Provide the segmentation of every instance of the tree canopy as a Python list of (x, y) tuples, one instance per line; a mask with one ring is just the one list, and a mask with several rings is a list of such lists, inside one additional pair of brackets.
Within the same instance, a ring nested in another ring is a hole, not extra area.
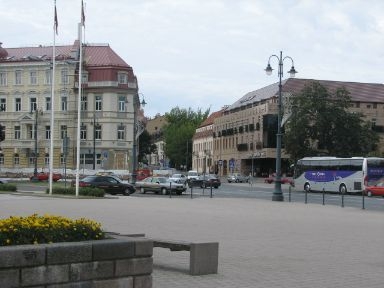
[(332, 92), (318, 82), (314, 81), (309, 85), (305, 86), (299, 94), (290, 97), (291, 115), (285, 126), (284, 143), (286, 151), (290, 154), (292, 159), (295, 160), (307, 156), (313, 156), (326, 155), (342, 157), (364, 156), (375, 150), (379, 141), (379, 136), (371, 129), (372, 125), (369, 121), (365, 121), (362, 114), (350, 112), (348, 109), (351, 105), (350, 93), (346, 89), (342, 87)]
[(187, 168), (191, 166), (192, 150), (192, 138), (196, 130), (207, 117), (208, 117), (210, 109), (208, 109), (203, 113), (200, 108), (196, 112), (191, 109), (181, 109), (177, 107), (169, 111), (171, 112), (164, 114), (168, 124), (164, 128), (164, 139), (166, 144), (164, 151), (170, 162), (171, 167), (180, 168), (181, 165), (187, 165)]
[(138, 161), (144, 163), (144, 164), (148, 164), (148, 160), (145, 155), (149, 155), (156, 152), (157, 149), (155, 144), (151, 143), (151, 137), (148, 131), (146, 130), (145, 129), (141, 135), (140, 133), (138, 144), (139, 142), (138, 148), (139, 146), (138, 157)]

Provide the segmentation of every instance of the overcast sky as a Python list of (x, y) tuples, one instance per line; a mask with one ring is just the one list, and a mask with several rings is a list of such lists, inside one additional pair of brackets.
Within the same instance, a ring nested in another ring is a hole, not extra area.
[[(270, 61), (275, 71), (270, 77), (264, 71), (270, 55), (283, 51), (283, 56), (289, 56), (293, 58), (298, 78), (375, 83), (384, 83), (384, 0), (321, 0), (296, 1), (292, 0), (109, 0), (85, 0), (85, 43), (107, 43), (132, 67), (138, 79), (140, 93), (144, 94), (147, 104), (145, 114), (150, 117), (167, 112), (176, 107), (216, 111), (225, 105), (230, 105), (247, 93), (278, 81), (276, 58)], [(53, 44), (54, 0), (0, 0), (0, 40), (5, 48)], [(81, 0), (57, 0), (58, 28), (57, 45), (70, 45), (77, 37), (77, 24), (80, 20)], [(292, 64), (287, 58), (284, 64), (284, 72), (288, 71)]]

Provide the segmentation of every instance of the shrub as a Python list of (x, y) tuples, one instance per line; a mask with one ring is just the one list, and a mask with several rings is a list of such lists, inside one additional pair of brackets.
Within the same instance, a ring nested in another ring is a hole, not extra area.
[(105, 239), (105, 235), (101, 228), (100, 224), (91, 220), (83, 218), (72, 220), (61, 216), (49, 215), (40, 216), (36, 214), (34, 214), (27, 217), (18, 217), (12, 216), (8, 218), (0, 220), (0, 246), (18, 245), (25, 244), (36, 244), (60, 242), (68, 242)]
[(0, 191), (10, 191), (15, 192), (17, 190), (17, 186), (13, 184), (3, 183), (5, 184), (0, 184)]
[[(104, 190), (99, 188), (83, 187), (84, 188), (79, 188), (79, 195), (82, 196), (102, 197), (104, 197), (105, 193), (105, 191)], [(63, 187), (54, 187), (52, 190), (52, 194), (71, 195), (75, 195), (76, 193), (76, 188), (74, 187), (65, 188)], [(46, 189), (46, 193), (48, 194), (50, 189)]]

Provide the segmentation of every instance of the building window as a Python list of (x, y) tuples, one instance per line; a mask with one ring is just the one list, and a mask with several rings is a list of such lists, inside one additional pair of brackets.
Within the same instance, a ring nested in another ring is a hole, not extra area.
[(87, 138), (87, 130), (85, 125), (82, 125), (80, 131), (80, 139), (82, 140), (86, 140)]
[(14, 139), (21, 139), (21, 127), (19, 126), (15, 126), (14, 129)]
[(67, 135), (67, 126), (65, 125), (61, 125), (60, 130), (60, 139), (65, 139), (65, 138)]
[(31, 153), (29, 157), (29, 163), (30, 167), (32, 165), (34, 165), (36, 158), (34, 153)]
[(49, 162), (50, 158), (48, 153), (46, 153), (44, 158), (44, 162), (46, 166), (48, 166), (50, 161)]
[(120, 125), (118, 126), (117, 135), (117, 139), (120, 140), (125, 140), (125, 129), (124, 125)]
[(15, 101), (15, 110), (16, 112), (21, 111), (21, 98), (16, 98)]
[(67, 111), (67, 96), (61, 96), (61, 110), (63, 111)]
[(121, 84), (127, 84), (128, 82), (128, 74), (124, 72), (119, 72), (118, 75), (118, 83)]
[(7, 72), (0, 72), (0, 86), (7, 86)]
[(373, 103), (373, 109), (377, 109), (377, 103)]
[(52, 83), (52, 71), (51, 69), (47, 69), (46, 71), (45, 69), (45, 84), (47, 85), (51, 85)]
[(94, 135), (96, 140), (101, 140), (102, 138), (102, 129), (101, 125), (97, 125), (96, 127), (95, 125), (95, 135)]
[(33, 112), (37, 111), (37, 98), (33, 97), (31, 98), (30, 99), (30, 111)]
[(88, 73), (86, 72), (84, 73), (83, 71), (82, 78), (82, 83), (88, 83)]
[(61, 84), (69, 84), (68, 69), (65, 68), (61, 70)]
[(22, 70), (16, 70), (15, 73), (15, 85), (22, 85)]
[(65, 165), (66, 163), (66, 158), (64, 154), (62, 152), (60, 155), (60, 163), (61, 165)]
[(87, 96), (82, 96), (81, 101), (81, 111), (87, 111)]
[(50, 111), (51, 109), (51, 97), (46, 97), (45, 99), (46, 103), (45, 107), (46, 111)]
[(0, 111), (6, 111), (6, 99), (5, 98), (1, 98), (0, 101)]
[(0, 165), (3, 166), (4, 164), (4, 154), (2, 153), (0, 153)]
[(118, 111), (121, 112), (125, 112), (126, 110), (126, 97), (123, 95), (119, 95), (118, 98)]
[(30, 74), (30, 84), (33, 85), (37, 85), (38, 83), (37, 78), (38, 80), (37, 75), (37, 71), (35, 70), (31, 70), (29, 74)]
[(45, 126), (45, 139), (51, 139), (51, 131), (50, 126)]
[(19, 165), (20, 163), (20, 161), (19, 154), (14, 154), (14, 158), (13, 161), (14, 165)]
[(101, 95), (96, 95), (95, 98), (95, 111), (102, 111), (102, 99)]

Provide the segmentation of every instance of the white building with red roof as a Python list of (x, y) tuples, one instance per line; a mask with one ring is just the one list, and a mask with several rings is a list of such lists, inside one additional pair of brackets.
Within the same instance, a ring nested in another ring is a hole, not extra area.
[[(0, 162), (1, 168), (33, 168), (36, 160), (38, 169), (49, 167), (50, 140), (53, 136), (53, 169), (66, 168), (76, 168), (78, 105), (79, 41), (75, 41), (72, 45), (55, 46), (55, 75), (52, 75), (52, 46), (6, 48), (0, 47), (0, 122), (5, 128), (6, 138), (1, 144)], [(83, 44), (83, 68), (81, 102), (80, 161), (81, 168), (90, 169), (107, 169), (132, 171), (132, 162), (134, 112), (134, 103), (140, 105), (137, 79), (131, 67), (107, 44)], [(52, 128), (50, 122), (52, 111), (56, 117)], [(143, 112), (138, 106), (136, 115), (142, 116)], [(54, 107), (52, 107), (52, 95), (54, 95)], [(52, 82), (55, 83), (52, 94)]]

